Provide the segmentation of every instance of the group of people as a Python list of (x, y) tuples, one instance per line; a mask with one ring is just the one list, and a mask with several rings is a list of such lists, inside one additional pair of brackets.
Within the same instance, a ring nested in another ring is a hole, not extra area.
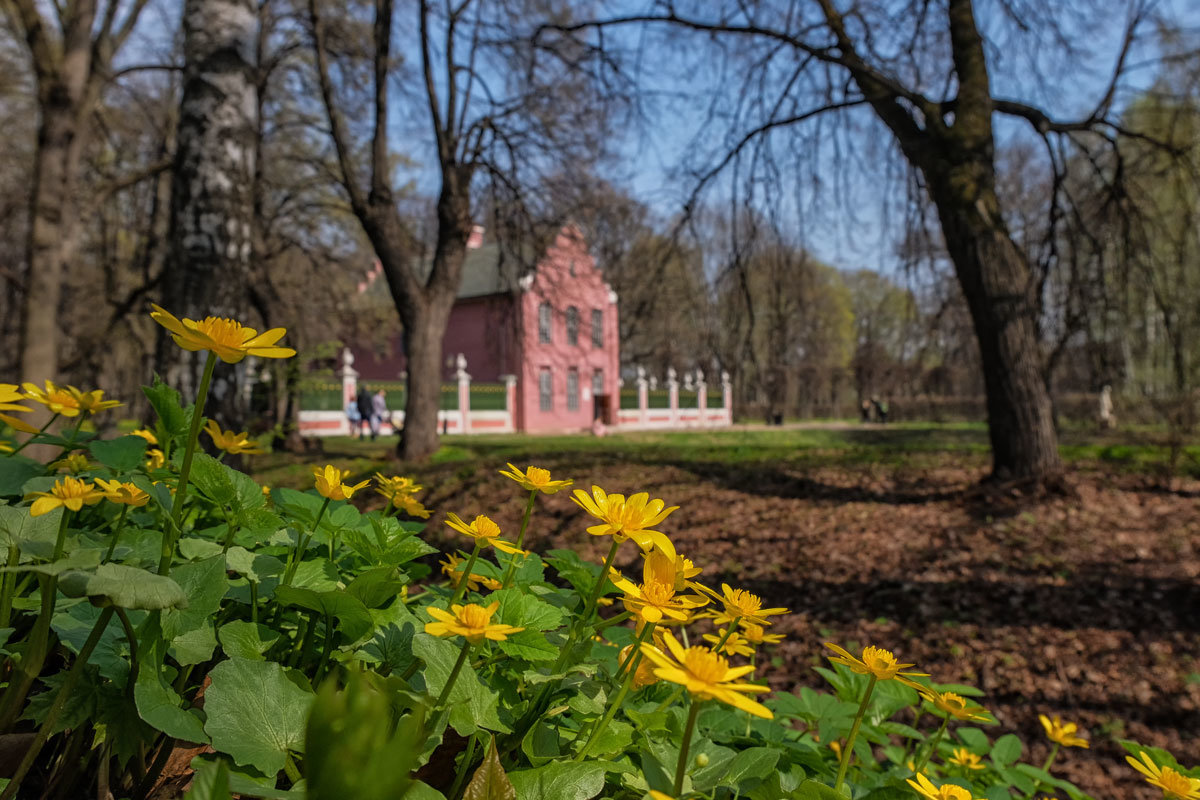
[(351, 433), (361, 439), (366, 437), (365, 427), (369, 432), (372, 440), (376, 439), (381, 429), (384, 420), (389, 418), (385, 390), (380, 388), (373, 394), (364, 386), (360, 386), (356, 397), (348, 401), (345, 411), (350, 424)]
[(882, 424), (887, 423), (888, 419), (889, 408), (887, 400), (880, 401), (876, 396), (869, 399), (871, 400), (864, 399), (861, 404), (860, 409), (861, 420), (863, 423), (874, 422)]

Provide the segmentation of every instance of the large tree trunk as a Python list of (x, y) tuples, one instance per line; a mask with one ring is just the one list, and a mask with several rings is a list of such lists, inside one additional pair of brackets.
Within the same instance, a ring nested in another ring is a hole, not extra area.
[[(164, 277), (165, 307), (179, 317), (225, 316), (244, 321), (249, 306), (246, 283), (252, 260), (253, 177), (255, 173), (256, 94), (253, 67), (257, 19), (254, 4), (248, 0), (186, 0), (183, 15), (185, 68), (174, 173), (169, 257)], [(210, 395), (210, 413), (229, 426), (244, 421), (246, 361), (233, 367), (219, 366)], [(166, 334), (160, 337), (157, 359), (159, 372), (187, 398), (194, 396), (206, 354), (190, 354), (174, 346)]]
[(989, 159), (980, 159), (940, 172), (927, 167), (928, 190), (937, 207), (946, 244), (973, 319), (984, 374), (994, 478), (1001, 480), (1028, 480), (1043, 482), (1056, 478), (1062, 471), (1049, 394), (1044, 379), (1042, 346), (1038, 336), (1033, 282), (1029, 265), (1012, 240), (1000, 214), (994, 187), (994, 171)]
[(28, 248), (29, 267), (20, 330), (20, 359), (21, 379), (38, 383), (57, 379), (60, 324), (57, 315), (65, 271), (77, 248), (78, 227), (75, 202), (81, 147), (77, 101), (64, 81), (53, 80), (49, 86), (39, 87), (41, 114), (35, 160)]

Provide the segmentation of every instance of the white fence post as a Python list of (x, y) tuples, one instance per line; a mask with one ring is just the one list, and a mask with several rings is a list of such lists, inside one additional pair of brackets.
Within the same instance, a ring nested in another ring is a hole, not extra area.
[(697, 368), (696, 375), (697, 407), (699, 414), (699, 423), (701, 427), (707, 427), (707, 390), (703, 371)]
[(673, 367), (669, 367), (667, 371), (667, 384), (669, 400), (670, 418), (670, 422), (672, 426), (677, 425), (679, 420), (679, 384), (677, 378), (677, 373)]
[(341, 357), (343, 365), (339, 372), (342, 382), (342, 407), (337, 410), (343, 412), (342, 427), (345, 435), (352, 435), (356, 432), (350, 430), (349, 419), (345, 416), (344, 411), (350, 403), (356, 402), (357, 396), (357, 379), (360, 373), (352, 367), (355, 357), (349, 348), (345, 347), (342, 352)]
[(639, 419), (641, 424), (645, 425), (648, 417), (648, 382), (646, 378), (645, 369), (640, 366), (637, 369), (637, 377), (636, 381), (638, 393), (639, 415)]
[(470, 391), (471, 377), (466, 370), (467, 363), (464, 355), (460, 352), (455, 360), (458, 395), (458, 401), (460, 433), (466, 434), (470, 432)]
[(733, 417), (732, 410), (732, 386), (730, 376), (727, 371), (722, 371), (721, 378), (723, 397), (723, 406), (726, 418), (726, 424), (732, 424)]

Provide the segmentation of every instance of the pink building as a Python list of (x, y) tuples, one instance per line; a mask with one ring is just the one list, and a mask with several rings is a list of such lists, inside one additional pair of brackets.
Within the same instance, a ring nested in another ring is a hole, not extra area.
[[(473, 382), (498, 383), (515, 375), (515, 393), (508, 396), (513, 424), (518, 431), (566, 431), (590, 429), (595, 419), (614, 425), (619, 414), (619, 354), (617, 297), (602, 277), (577, 225), (563, 227), (532, 270), (520, 274), (514, 258), (494, 244), (483, 244), (481, 234), (473, 238), (464, 267), (459, 297), (451, 313), (443, 348), (448, 359), (463, 354)], [(395, 341), (389, 355), (382, 357), (364, 348), (353, 349), (360, 381), (396, 380), (405, 369), (401, 341)]]

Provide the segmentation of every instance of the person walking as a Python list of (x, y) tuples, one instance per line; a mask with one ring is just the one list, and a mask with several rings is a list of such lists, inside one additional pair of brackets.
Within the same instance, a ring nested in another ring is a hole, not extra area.
[(348, 429), (351, 436), (360, 435), (361, 431), (361, 416), (358, 410), (357, 397), (351, 397), (347, 402), (344, 409), (348, 422)]
[(386, 400), (386, 394), (384, 389), (379, 388), (372, 399), (372, 414), (370, 424), (372, 441), (376, 439), (380, 431), (383, 421), (387, 418), (388, 412)]
[(356, 400), (357, 408), (360, 418), (360, 424), (358, 434), (358, 438), (362, 439), (366, 437), (362, 427), (363, 423), (370, 427), (373, 413), (373, 403), (371, 395), (368, 389), (364, 386), (360, 386)]

